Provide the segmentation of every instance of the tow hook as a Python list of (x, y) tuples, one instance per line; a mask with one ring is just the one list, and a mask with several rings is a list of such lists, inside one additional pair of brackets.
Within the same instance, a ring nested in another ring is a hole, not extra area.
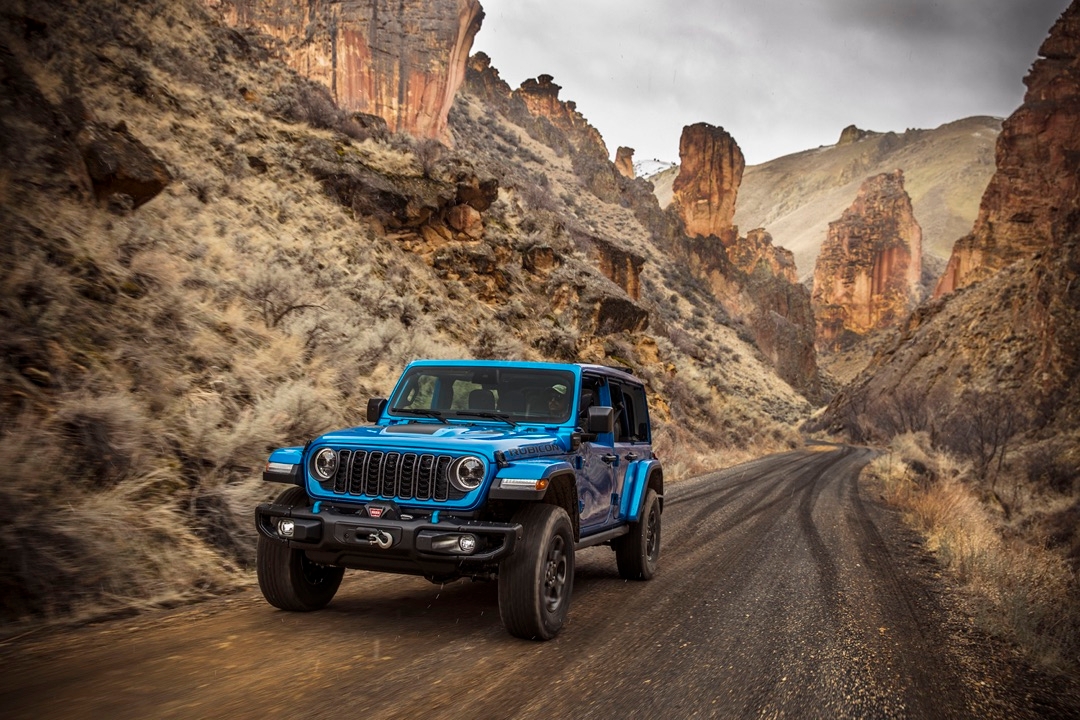
[(393, 543), (393, 538), (391, 534), (385, 531), (380, 530), (371, 533), (368, 538), (370, 544), (376, 545), (381, 549), (388, 549)]

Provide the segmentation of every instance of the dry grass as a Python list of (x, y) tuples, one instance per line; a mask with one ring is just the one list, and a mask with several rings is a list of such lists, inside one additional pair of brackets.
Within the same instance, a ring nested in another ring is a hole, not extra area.
[(926, 434), (896, 436), (888, 452), (875, 460), (864, 471), (863, 479), (875, 484), (887, 501), (903, 510), (908, 521), (926, 538), (928, 547), (972, 599), (976, 621), (992, 632), (1016, 642), (1037, 661), (1052, 667), (1075, 670), (1080, 659), (1080, 597), (1077, 592), (1076, 575), (1060, 552), (1047, 549), (1041, 544), (1005, 531), (999, 517), (982, 501), (971, 485), (970, 466), (961, 464), (948, 455), (931, 449)]

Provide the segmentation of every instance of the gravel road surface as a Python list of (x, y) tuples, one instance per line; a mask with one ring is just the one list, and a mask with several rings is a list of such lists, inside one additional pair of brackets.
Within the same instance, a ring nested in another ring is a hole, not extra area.
[(6, 718), (606, 718), (867, 718), (1068, 717), (1078, 708), (1039, 675), (1021, 668), (1007, 651), (971, 630), (927, 553), (891, 512), (859, 490), (856, 479), (871, 450), (821, 444), (669, 485), (665, 499), (660, 570), (651, 582), (624, 582), (617, 573), (613, 552), (603, 546), (579, 552), (573, 602), (564, 631), (551, 643), (526, 642), (509, 637), (500, 625), (495, 584), (461, 581), (440, 587), (416, 578), (350, 571), (332, 605), (311, 615), (280, 612), (265, 603), (256, 589), (182, 609), (155, 612), (71, 630), (45, 630), (0, 642), (0, 714)]

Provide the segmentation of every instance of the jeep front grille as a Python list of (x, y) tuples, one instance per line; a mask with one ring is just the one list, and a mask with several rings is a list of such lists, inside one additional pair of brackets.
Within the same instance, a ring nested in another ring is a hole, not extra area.
[(448, 470), (453, 458), (445, 455), (356, 450), (338, 450), (338, 469), (332, 481), (333, 493), (345, 495), (375, 497), (404, 500), (426, 500), (443, 501), (459, 499), (465, 494), (449, 485)]

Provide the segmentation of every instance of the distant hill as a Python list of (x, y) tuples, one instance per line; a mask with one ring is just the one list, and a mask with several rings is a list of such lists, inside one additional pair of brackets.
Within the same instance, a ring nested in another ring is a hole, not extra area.
[[(931, 130), (908, 129), (905, 133), (857, 131), (844, 133), (840, 143), (794, 154), (746, 168), (737, 199), (735, 222), (742, 231), (764, 226), (777, 244), (794, 252), (799, 277), (809, 277), (830, 221), (836, 220), (857, 194), (860, 183), (867, 177), (900, 168), (904, 171), (906, 188), (913, 201), (915, 215), (922, 228), (924, 253), (932, 258), (947, 259), (955, 241), (970, 231), (984, 190), (994, 171), (995, 142), (1002, 126), (1000, 118), (974, 117), (952, 122)], [(650, 178), (662, 208), (671, 201), (671, 185), (678, 172), (677, 166)]]

